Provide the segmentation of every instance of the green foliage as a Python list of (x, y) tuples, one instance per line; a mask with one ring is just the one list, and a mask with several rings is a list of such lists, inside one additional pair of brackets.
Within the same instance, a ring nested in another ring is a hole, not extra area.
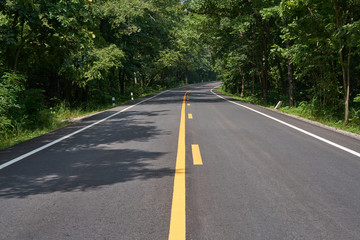
[[(295, 0), (248, 1), (230, 0), (188, 0), (184, 1), (140, 0), (55, 1), (9, 0), (0, 2), (0, 67), (2, 75), (0, 85), (0, 129), (1, 133), (22, 129), (47, 128), (57, 119), (55, 109), (92, 108), (110, 103), (112, 98), (128, 100), (131, 92), (138, 96), (169, 87), (190, 83), (213, 80), (217, 77), (223, 80), (227, 91), (237, 95), (244, 94), (243, 98), (253, 102), (269, 105), (280, 100), (318, 118), (340, 120), (358, 122), (360, 107), (359, 87), (360, 51), (360, 4), (356, 1)], [(66, 108), (57, 106), (66, 102)]]
[(94, 60), (90, 65), (88, 70), (83, 74), (87, 81), (88, 81), (96, 79), (103, 79), (107, 76), (105, 74), (111, 70), (113, 68), (119, 68), (123, 66), (121, 62), (121, 61), (124, 57), (124, 53), (118, 48), (113, 44), (109, 45), (111, 46), (101, 49), (94, 49), (92, 53)]
[(17, 112), (22, 115), (22, 119), (19, 115), (15, 119), (21, 119), (26, 122), (24, 122), (24, 127), (30, 129), (38, 127), (42, 128), (43, 127), (48, 127), (53, 121), (53, 116), (50, 110), (45, 109), (45, 101), (44, 90), (40, 89), (28, 89), (23, 92), (21, 111)]
[(207, 45), (201, 43), (201, 35), (197, 32), (198, 21), (205, 21), (201, 15), (189, 15), (181, 1), (173, 0), (166, 1), (158, 0), (111, 0), (81, 1), (77, 0), (59, 1), (8, 0), (0, 2), (0, 70), (1, 75), (0, 90), (0, 137), (11, 136), (17, 138), (20, 132), (33, 131), (42, 132), (42, 129), (51, 129), (59, 118), (73, 115), (72, 109), (85, 109), (90, 110), (110, 103), (112, 97), (124, 101), (130, 99), (130, 91), (138, 96), (169, 87), (178, 86), (185, 82), (191, 83), (205, 81), (210, 77), (215, 78), (211, 68), (210, 50)]
[(5, 72), (1, 77), (0, 84), (0, 134), (4, 132), (9, 128), (14, 126), (12, 121), (14, 117), (13, 115), (14, 109), (20, 109), (20, 99), (23, 92), (24, 91), (25, 77), (14, 73)]
[(212, 57), (215, 61), (215, 68), (219, 77), (223, 80), (227, 91), (233, 94), (238, 94), (242, 76), (245, 77), (245, 96), (256, 96), (261, 103), (268, 104), (281, 100), (287, 104), (307, 106), (306, 111), (315, 116), (324, 119), (334, 119), (338, 121), (343, 118), (345, 125), (349, 120), (354, 121), (357, 112), (360, 108), (360, 104), (351, 104), (351, 100), (359, 93), (359, 69), (360, 13), (360, 5), (358, 1), (328, 1), (302, 0), (290, 1), (286, 0), (262, 1), (215, 1), (189, 0), (185, 2), (188, 10), (202, 16), (198, 29), (212, 51)]
[(0, 135), (10, 131), (17, 131), (21, 128), (33, 128), (33, 126), (47, 126), (52, 120), (52, 116), (50, 112), (44, 109), (44, 103), (45, 99), (43, 94), (44, 90), (38, 89), (25, 89), (26, 78), (24, 76), (13, 73), (5, 72), (1, 78), (0, 87)]

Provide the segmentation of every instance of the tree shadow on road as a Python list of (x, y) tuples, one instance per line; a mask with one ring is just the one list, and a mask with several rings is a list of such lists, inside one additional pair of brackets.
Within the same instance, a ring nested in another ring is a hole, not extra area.
[[(141, 181), (165, 177), (174, 175), (174, 168), (164, 165), (164, 158), (174, 157), (169, 152), (148, 150), (141, 146), (155, 139), (168, 136), (172, 134), (156, 124), (156, 116), (161, 117), (165, 112), (152, 113), (129, 111), (114, 117), (94, 127), (74, 136), (30, 157), (11, 167), (3, 169), (0, 174), (0, 198), (24, 198), (31, 195), (44, 194), (56, 192), (86, 191), (129, 181)], [(153, 118), (141, 118), (149, 113)]]
[(128, 149), (123, 150), (105, 151), (100, 150), (91, 152), (86, 158), (80, 156), (80, 152), (76, 153), (66, 154), (62, 156), (56, 156), (40, 165), (27, 170), (25, 175), (20, 173), (23, 171), (17, 172), (12, 171), (0, 177), (0, 198), (12, 198), (16, 197), (21, 198), (31, 195), (42, 194), (57, 192), (84, 191), (118, 183), (134, 180), (146, 180), (152, 178), (161, 178), (165, 176), (172, 176), (174, 173), (174, 169), (168, 168), (156, 168), (152, 167), (150, 161), (156, 161), (156, 159), (167, 154), (162, 152), (150, 152)]

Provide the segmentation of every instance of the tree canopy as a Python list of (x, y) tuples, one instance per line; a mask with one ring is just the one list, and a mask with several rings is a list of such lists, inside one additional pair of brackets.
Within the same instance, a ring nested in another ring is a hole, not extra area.
[(241, 94), (256, 95), (260, 93), (264, 102), (282, 100), (288, 103), (291, 108), (295, 104), (307, 105), (312, 113), (320, 115), (338, 118), (342, 117), (347, 125), (350, 116), (360, 122), (358, 101), (360, 82), (359, 72), (360, 68), (359, 54), (360, 36), (360, 2), (356, 0), (273, 0), (269, 1), (251, 0), (189, 0), (185, 2), (192, 15), (201, 15), (203, 20), (199, 22), (201, 31), (213, 53), (216, 61), (215, 65), (220, 77), (229, 91), (233, 93), (239, 93), (241, 85)]
[(123, 98), (128, 97), (130, 92), (140, 95), (156, 89), (190, 83), (221, 79), (229, 92), (245, 96), (252, 96), (269, 103), (282, 100), (291, 107), (301, 105), (311, 113), (343, 120), (345, 124), (351, 121), (360, 121), (360, 58), (360, 2), (356, 0), (272, 0), (268, 1), (252, 0), (58, 0), (7, 0), (0, 3), (0, 131), (13, 128), (19, 122), (33, 125), (42, 119), (43, 110), (62, 102), (72, 105), (109, 103), (112, 97)]
[[(193, 21), (184, 10), (181, 2), (174, 0), (36, 0), (8, 0), (0, 2), (0, 53), (1, 98), (0, 107), (1, 120), (0, 129), (8, 128), (16, 122), (25, 121), (33, 123), (41, 110), (64, 101), (71, 105), (88, 104), (102, 104), (111, 102), (112, 97), (119, 99), (129, 97), (131, 92), (138, 95), (162, 88), (178, 86), (183, 83), (190, 83), (208, 80), (211, 75), (214, 79), (210, 66), (210, 54), (207, 48), (198, 41), (197, 33), (193, 27)], [(32, 113), (28, 109), (31, 101), (30, 97), (40, 101)]]

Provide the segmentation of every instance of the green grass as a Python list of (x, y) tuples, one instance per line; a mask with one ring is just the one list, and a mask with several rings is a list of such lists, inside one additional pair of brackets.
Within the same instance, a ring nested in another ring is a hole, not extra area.
[[(289, 114), (297, 116), (314, 121), (342, 130), (358, 134), (360, 134), (360, 125), (355, 121), (351, 121), (345, 126), (343, 121), (334, 119), (321, 117), (312, 115), (309, 110), (300, 105), (300, 106), (289, 108), (289, 106), (284, 106), (279, 109), (279, 111)], [(223, 94), (245, 102), (254, 104), (273, 109), (276, 106), (268, 104), (265, 104), (259, 99), (253, 96), (241, 97), (235, 94), (232, 94), (224, 91), (223, 87), (216, 89)]]
[[(21, 126), (15, 126), (12, 131), (8, 131), (0, 135), (0, 150), (4, 149), (25, 141), (42, 135), (73, 123), (71, 120), (75, 118), (84, 116), (113, 108), (113, 105), (99, 106), (94, 106), (89, 109), (77, 108), (70, 108), (64, 105), (49, 109), (50, 113), (51, 111), (52, 118), (49, 123), (44, 126), (40, 128), (32, 129), (27, 129)], [(125, 104), (128, 100), (116, 105), (119, 106)]]
[(228, 92), (225, 91), (223, 86), (220, 87), (216, 90), (223, 94), (231, 97), (235, 99), (241, 100), (241, 101), (258, 105), (271, 108), (273, 106), (269, 104), (265, 104), (261, 99), (257, 98), (254, 96), (246, 96), (242, 97), (236, 94), (232, 94)]
[[(95, 113), (113, 108), (115, 106), (109, 105), (105, 105), (101, 106), (101, 105), (96, 106), (96, 105), (89, 107), (84, 108), (82, 107), (74, 108), (70, 108), (62, 104), (61, 105), (60, 107), (52, 108), (50, 109), (52, 114), (55, 116), (55, 120), (56, 122), (60, 122), (70, 120), (79, 117), (84, 116)], [(118, 106), (125, 104), (129, 101), (124, 101), (115, 105)]]
[(0, 144), (0, 150), (10, 147), (17, 144), (25, 141), (39, 136), (70, 124), (70, 122), (54, 122), (52, 125), (45, 128), (32, 130), (19, 128), (9, 132), (4, 133), (0, 135), (1, 139)]
[(343, 121), (341, 120), (327, 119), (312, 115), (312, 114), (307, 111), (305, 111), (303, 107), (300, 106), (296, 107), (290, 108), (287, 106), (279, 108), (281, 109), (278, 110), (292, 115), (294, 115), (307, 119), (314, 121), (342, 130), (358, 134), (360, 134), (360, 125), (351, 121), (345, 126)]
[[(71, 108), (64, 103), (59, 103), (56, 107), (45, 110), (46, 114), (51, 116), (45, 126), (33, 129), (28, 129), (20, 124), (16, 124), (11, 131), (0, 133), (0, 150), (13, 146), (17, 144), (28, 140), (42, 135), (60, 128), (68, 125), (72, 124), (71, 119), (84, 116), (106, 110), (113, 108), (115, 106), (109, 105), (92, 105), (84, 107)], [(132, 101), (123, 99), (117, 102), (116, 106), (120, 106)], [(144, 97), (158, 92), (160, 91), (150, 92), (143, 95), (140, 97)]]

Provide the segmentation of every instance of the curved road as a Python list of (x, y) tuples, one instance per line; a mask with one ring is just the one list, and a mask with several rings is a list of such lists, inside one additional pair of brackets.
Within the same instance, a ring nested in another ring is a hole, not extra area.
[[(170, 90), (155, 96), (132, 103), (137, 105), (121, 106), (85, 119), (78, 123), (23, 143), (0, 152), (0, 239), (169, 239), (265, 239), (360, 239), (360, 156), (360, 140), (350, 137), (256, 106), (235, 101), (231, 102), (211, 92), (217, 83), (204, 83)], [(178, 167), (183, 155), (185, 171)]]

